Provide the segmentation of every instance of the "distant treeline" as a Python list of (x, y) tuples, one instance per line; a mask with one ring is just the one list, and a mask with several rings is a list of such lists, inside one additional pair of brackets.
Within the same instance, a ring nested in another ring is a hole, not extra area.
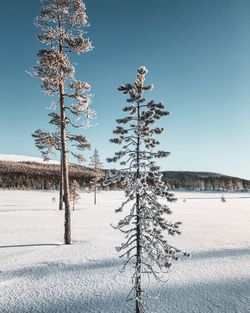
[[(47, 190), (52, 190), (59, 189), (60, 175), (60, 165), (47, 163), (25, 162), (0, 161), (0, 188), (13, 189)], [(185, 190), (190, 191), (194, 190), (199, 191), (250, 191), (250, 181), (234, 177), (219, 174), (204, 172), (172, 171), (167, 171), (163, 173), (163, 179), (170, 190)], [(70, 181), (76, 180), (80, 186), (80, 188), (90, 188), (91, 182), (95, 176), (95, 173), (93, 169), (79, 165), (71, 164), (69, 167)], [(109, 187), (111, 189), (123, 188), (123, 186), (114, 185)]]
[[(43, 163), (29, 162), (20, 162), (4, 161), (0, 161), (0, 188), (15, 189), (27, 189), (42, 190), (59, 189), (60, 175), (60, 165), (56, 164)], [(90, 186), (90, 182), (94, 177), (94, 172), (92, 169), (78, 165), (69, 165), (69, 171), (70, 181), (76, 180), (82, 188)]]
[(205, 172), (176, 171), (167, 171), (163, 173), (163, 179), (171, 190), (184, 190), (209, 191), (250, 191), (250, 181), (243, 179), (235, 177), (228, 176), (220, 174)]

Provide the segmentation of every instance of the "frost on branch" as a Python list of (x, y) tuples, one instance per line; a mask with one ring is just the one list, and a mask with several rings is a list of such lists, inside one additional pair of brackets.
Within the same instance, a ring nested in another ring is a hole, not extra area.
[(122, 166), (122, 170), (111, 171), (105, 180), (105, 184), (115, 184), (119, 183), (125, 186), (125, 193), (126, 199), (115, 212), (124, 212), (128, 211), (115, 228), (119, 229), (125, 235), (125, 240), (117, 250), (121, 253), (121, 257), (125, 256), (127, 260), (124, 267), (131, 262), (134, 268), (132, 293), (134, 293), (137, 313), (143, 312), (142, 297), (142, 276), (152, 274), (157, 280), (161, 278), (163, 272), (167, 272), (171, 266), (173, 261), (178, 259), (180, 254), (188, 255), (170, 244), (165, 235), (178, 235), (181, 233), (180, 228), (181, 222), (171, 222), (168, 217), (172, 212), (165, 202), (173, 202), (176, 200), (173, 195), (168, 190), (162, 179), (159, 166), (155, 163), (155, 159), (167, 158), (169, 152), (156, 149), (160, 143), (157, 136), (164, 132), (164, 128), (153, 126), (157, 121), (169, 114), (162, 102), (158, 103), (153, 100), (148, 102), (144, 97), (144, 92), (153, 90), (151, 85), (144, 85), (145, 78), (148, 71), (145, 67), (140, 67), (137, 71), (136, 81), (132, 84), (126, 84), (119, 87), (118, 90), (128, 97), (127, 101), (129, 104), (122, 109), (127, 115), (117, 120), (118, 125), (113, 132), (115, 136), (110, 141), (121, 146), (121, 150), (115, 153), (112, 158), (107, 159), (108, 162), (118, 162)]
[(60, 137), (58, 133), (52, 133), (45, 131), (41, 129), (37, 129), (32, 135), (32, 138), (33, 136), (35, 142), (35, 146), (38, 148), (41, 153), (42, 157), (45, 161), (48, 161), (50, 159), (49, 155), (55, 151), (53, 150), (60, 150), (61, 143), (60, 142)]
[[(35, 145), (41, 153), (43, 160), (47, 161), (51, 159), (51, 155), (61, 150), (60, 124), (60, 118), (58, 114), (54, 112), (48, 114), (50, 118), (49, 123), (56, 126), (57, 130), (55, 132), (51, 132), (39, 129), (36, 130), (32, 135), (35, 141)], [(68, 143), (68, 152), (80, 163), (84, 162), (85, 160), (84, 156), (83, 156), (82, 152), (90, 149), (90, 144), (85, 136), (81, 135), (75, 135), (68, 132), (66, 136)]]
[(85, 33), (84, 28), (88, 26), (87, 16), (85, 12), (85, 4), (80, 0), (42, 0), (42, 7), (41, 14), (35, 20), (35, 24), (41, 31), (38, 35), (38, 39), (43, 43), (47, 44), (47, 49), (41, 49), (38, 53), (38, 60), (32, 72), (34, 76), (40, 78), (42, 82), (41, 86), (43, 90), (51, 96), (59, 95), (66, 101), (68, 99), (70, 105), (65, 105), (64, 111), (67, 116), (67, 122), (68, 126), (78, 127), (89, 127), (91, 119), (95, 118), (95, 113), (91, 106), (92, 96), (90, 93), (90, 85), (75, 78), (75, 69), (68, 56), (69, 52), (82, 53), (88, 52), (92, 49), (92, 45), (89, 39), (85, 37)]

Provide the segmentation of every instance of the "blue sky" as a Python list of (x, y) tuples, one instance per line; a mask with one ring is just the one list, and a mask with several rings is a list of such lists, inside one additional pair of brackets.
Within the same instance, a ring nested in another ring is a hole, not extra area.
[[(125, 102), (125, 97), (115, 90), (120, 84), (134, 81), (136, 68), (144, 64), (149, 70), (147, 83), (153, 83), (156, 87), (149, 97), (166, 103), (171, 115), (160, 123), (168, 130), (161, 138), (162, 148), (171, 152), (171, 156), (160, 163), (164, 170), (194, 170), (218, 172), (250, 179), (250, 29), (250, 0), (129, 0), (125, 1), (109, 0), (85, 0), (91, 26), (87, 30), (95, 48), (92, 52), (74, 58), (77, 78), (91, 83), (94, 96), (93, 106), (97, 112), (96, 126), (83, 132), (98, 150), (103, 160), (113, 154), (117, 146), (109, 143), (115, 124), (115, 119), (122, 116), (121, 109)], [(40, 10), (40, 0), (1, 0), (0, 20), (1, 38), (0, 61), (0, 126), (1, 153), (39, 156), (30, 134), (37, 128), (47, 129), (47, 110), (52, 99), (40, 91), (40, 80), (31, 77), (25, 72), (35, 64), (37, 50), (41, 47), (36, 38), (37, 31), (32, 22)]]

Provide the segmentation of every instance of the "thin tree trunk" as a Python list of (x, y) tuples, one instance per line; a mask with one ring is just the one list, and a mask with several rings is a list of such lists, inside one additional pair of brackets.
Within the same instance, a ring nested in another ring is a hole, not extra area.
[(94, 191), (94, 203), (96, 206), (96, 201), (97, 187), (95, 182)]
[(63, 180), (63, 185), (64, 195), (63, 195), (65, 207), (65, 220), (64, 227), (65, 225), (64, 234), (64, 243), (67, 244), (71, 244), (71, 214), (70, 205), (69, 184), (68, 166), (67, 155), (66, 133), (65, 121), (64, 102), (64, 82), (60, 82), (60, 97), (61, 129), (61, 148), (62, 158)]
[[(64, 74), (61, 68), (61, 75), (59, 87), (60, 99), (60, 109), (61, 131), (61, 149), (63, 181), (63, 185), (65, 210), (64, 233), (64, 244), (71, 244), (71, 216), (70, 203), (69, 180), (68, 167), (67, 154), (66, 131), (65, 111), (64, 102)], [(63, 43), (62, 34), (61, 17), (58, 13), (58, 35), (59, 41), (58, 39), (59, 50), (62, 54), (63, 50)]]
[(139, 216), (140, 212), (140, 201), (138, 193), (136, 197), (137, 218), (137, 225), (136, 229), (137, 233), (137, 237), (136, 256), (136, 279), (135, 283), (136, 299), (136, 313), (140, 313), (142, 312), (141, 307), (141, 301), (142, 303), (141, 294), (141, 248), (140, 241), (141, 237), (140, 220)]
[(63, 168), (62, 163), (63, 165), (62, 159), (62, 155), (61, 153), (60, 169), (60, 182), (59, 186), (60, 184), (59, 199), (59, 210), (63, 210)]
[[(141, 243), (140, 245), (141, 237), (140, 215), (140, 198), (139, 194), (136, 194), (136, 212), (137, 216), (136, 227), (136, 243), (137, 241), (136, 250), (136, 278), (135, 282), (136, 304), (136, 313), (142, 313), (142, 308), (141, 287)], [(140, 136), (138, 133), (137, 138), (137, 144), (136, 148), (137, 154), (137, 161), (136, 159), (137, 167), (136, 178), (139, 179), (140, 175), (140, 157), (139, 153), (140, 149)], [(139, 128), (140, 111), (140, 108), (138, 102), (137, 104), (137, 114), (138, 122), (137, 124)]]

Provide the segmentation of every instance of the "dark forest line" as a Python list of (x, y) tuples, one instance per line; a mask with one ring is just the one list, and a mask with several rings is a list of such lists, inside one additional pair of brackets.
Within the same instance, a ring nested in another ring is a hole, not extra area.
[[(0, 188), (13, 189), (20, 189), (27, 190), (25, 189), (38, 190), (58, 190), (60, 181), (60, 165), (58, 164), (43, 163), (31, 162), (22, 162), (4, 161), (0, 161)], [(91, 181), (95, 176), (94, 171), (89, 168), (80, 165), (72, 164), (69, 167), (70, 181), (76, 180), (83, 189), (89, 186)]]
[[(56, 164), (31, 162), (0, 161), (0, 188), (7, 189), (40, 190), (52, 190), (59, 189), (60, 175), (60, 165)], [(205, 172), (175, 171), (163, 171), (163, 179), (170, 190), (205, 191), (233, 191), (244, 192), (250, 190), (250, 181), (236, 177), (233, 177), (220, 174)], [(70, 164), (69, 169), (70, 177), (70, 181), (76, 180), (80, 186), (81, 189), (90, 188), (91, 182), (95, 176), (95, 171), (91, 168), (80, 165)], [(109, 188), (115, 189), (120, 188), (120, 186), (114, 185)], [(106, 173), (103, 170), (103, 175)]]

